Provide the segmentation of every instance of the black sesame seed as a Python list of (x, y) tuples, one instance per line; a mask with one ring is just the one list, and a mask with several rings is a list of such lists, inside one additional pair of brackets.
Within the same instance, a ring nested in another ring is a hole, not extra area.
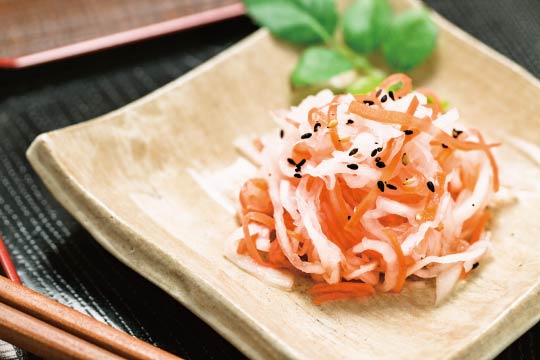
[(387, 101), (388, 98), (386, 94), (384, 95), (383, 95), (380, 101), (383, 103)]
[(295, 172), (300, 172), (301, 170), (301, 168), (297, 166), (295, 169)]
[(321, 125), (318, 121), (314, 126), (314, 130), (312, 131), (317, 132), (318, 130), (321, 126)]
[(357, 164), (348, 164), (347, 166), (349, 169), (356, 170), (359, 168)]
[(296, 165), (296, 163), (292, 158), (288, 158), (287, 160), (289, 164), (294, 165)]
[(377, 150), (379, 152), (380, 152), (384, 149), (382, 147), (378, 147)]
[(376, 93), (377, 98), (379, 95), (380, 97), (380, 95), (382, 91), (382, 89), (378, 89)]
[(453, 128), (452, 133), (453, 138), (457, 138), (459, 135), (463, 133), (463, 131), (454, 129)]
[(378, 162), (382, 159), (380, 157), (376, 157), (375, 160), (377, 162)]
[(352, 124), (355, 122), (351, 119), (348, 119), (346, 123), (348, 124)]
[(476, 269), (479, 265), (479, 263), (477, 262), (473, 264), (472, 269)]
[(347, 217), (347, 220), (350, 220), (351, 218), (351, 216), (349, 214)]
[(442, 148), (448, 149), (447, 148), (449, 147), (445, 144), (441, 144)]
[(306, 133), (302, 135), (301, 138), (302, 139), (307, 139), (311, 137), (313, 135), (310, 133)]
[(283, 138), (284, 136), (284, 131), (282, 128), (280, 131), (280, 138)]
[(379, 168), (385, 168), (385, 166), (386, 166), (384, 162), (380, 161), (378, 162), (376, 162), (376, 166)]
[(473, 202), (472, 206), (475, 207), (475, 204)]
[(435, 192), (435, 188), (433, 183), (432, 181), (428, 181), (427, 184), (428, 189), (432, 192)]
[(374, 102), (370, 100), (364, 100), (363, 103), (369, 106), (374, 105)]
[(376, 156), (378, 151), (376, 150), (378, 149), (374, 149), (371, 153), (371, 157), (375, 157)]
[(302, 166), (306, 163), (306, 159), (302, 159), (298, 164), (297, 162), (297, 167), (301, 167)]
[(405, 135), (411, 135), (413, 134), (413, 130), (407, 129), (409, 130), (404, 130)]
[(354, 148), (349, 152), (349, 156), (352, 156), (358, 153), (358, 148)]
[(377, 185), (378, 189), (382, 192), (384, 192), (385, 185), (383, 181), (379, 180), (377, 183)]
[(393, 91), (389, 91), (388, 94), (390, 98), (394, 101), (395, 100)]
[(397, 187), (395, 185), (387, 183), (386, 186), (387, 188), (393, 190), (397, 190)]
[(301, 174), (295, 173), (294, 176), (296, 178), (300, 178), (303, 176)]

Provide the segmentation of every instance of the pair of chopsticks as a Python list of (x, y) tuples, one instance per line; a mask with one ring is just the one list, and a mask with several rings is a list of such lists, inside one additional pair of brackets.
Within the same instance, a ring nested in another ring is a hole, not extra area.
[(149, 359), (178, 360), (179, 358), (171, 354), (107, 325), (44, 296), (16, 282), (17, 275), (8, 254), (0, 237), (0, 261), (5, 272), (11, 279), (0, 276), (0, 338), (16, 346), (42, 357), (52, 359)]

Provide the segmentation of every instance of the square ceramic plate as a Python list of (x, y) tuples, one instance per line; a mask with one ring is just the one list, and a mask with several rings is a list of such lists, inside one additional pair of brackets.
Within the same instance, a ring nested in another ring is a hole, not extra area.
[[(486, 131), (490, 137), (504, 141), (499, 157), (503, 185), (512, 185), (518, 198), (517, 202), (498, 211), (492, 223), (494, 247), (491, 258), (463, 282), (448, 300), (438, 306), (433, 305), (433, 289), (409, 290), (399, 295), (378, 295), (365, 302), (347, 301), (313, 307), (301, 284), (292, 293), (269, 287), (227, 261), (222, 255), (224, 240), (237, 225), (235, 217), (198, 185), (187, 169), (211, 176), (239, 158), (231, 142), (239, 135), (264, 133), (274, 128), (267, 111), (289, 106), (293, 100), (287, 80), (298, 55), (294, 50), (272, 39), (266, 31), (259, 31), (189, 74), (136, 102), (98, 119), (39, 136), (28, 151), (28, 158), (53, 194), (93, 235), (104, 247), (132, 268), (161, 287), (202, 318), (251, 358), (342, 359), (433, 359), (437, 358), (476, 359), (493, 357), (540, 318), (540, 225), (540, 198), (536, 192), (540, 170), (533, 158), (510, 144), (526, 145), (540, 138), (540, 83), (519, 67), (475, 40), (438, 16), (433, 15), (441, 31), (437, 52), (428, 63), (412, 75), (416, 83), (435, 89), (460, 110), (464, 120)], [(398, 7), (412, 6), (407, 0), (396, 1)]]

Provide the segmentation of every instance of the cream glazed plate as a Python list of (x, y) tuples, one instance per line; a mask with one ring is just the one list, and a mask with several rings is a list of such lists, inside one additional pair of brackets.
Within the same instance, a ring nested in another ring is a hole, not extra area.
[[(223, 195), (236, 192), (245, 173), (236, 170), (241, 161), (233, 143), (238, 136), (260, 134), (276, 130), (268, 111), (291, 106), (293, 99), (288, 78), (298, 55), (295, 50), (276, 41), (264, 30), (259, 31), (195, 70), (138, 101), (102, 117), (63, 129), (40, 135), (28, 149), (28, 158), (51, 192), (92, 234), (104, 247), (126, 264), (162, 288), (208, 323), (250, 358), (293, 359), (481, 359), (493, 357), (540, 319), (540, 196), (537, 189), (540, 176), (540, 148), (531, 144), (540, 138), (540, 83), (523, 69), (466, 34), (434, 13), (433, 18), (441, 30), (437, 51), (429, 62), (411, 74), (416, 85), (432, 88), (459, 109), (463, 121), (481, 129), (491, 138), (504, 143), (498, 150), (502, 186), (512, 187), (517, 200), (495, 212), (491, 224), (493, 247), (490, 256), (440, 305), (434, 306), (434, 288), (406, 290), (401, 294), (377, 295), (367, 301), (346, 301), (314, 306), (305, 291), (307, 284), (301, 282), (290, 292), (271, 287), (239, 269), (223, 257), (224, 241), (238, 225), (230, 197)], [(413, 0), (394, 0), (396, 7), (419, 6)]]

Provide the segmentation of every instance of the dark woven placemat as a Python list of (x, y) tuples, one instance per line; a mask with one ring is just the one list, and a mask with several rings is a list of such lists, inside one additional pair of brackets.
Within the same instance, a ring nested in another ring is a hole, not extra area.
[[(248, 20), (241, 18), (220, 24), (97, 54), (20, 71), (0, 71), (0, 231), (4, 236), (25, 284), (51, 297), (187, 359), (235, 359), (243, 357), (237, 350), (196, 317), (163, 292), (124, 266), (98, 245), (80, 225), (56, 203), (29, 166), (23, 154), (31, 141), (40, 133), (96, 117), (128, 103), (169, 82), (248, 34), (255, 29)], [(464, 1), (428, 0), (429, 4), (455, 23), (524, 66), (534, 74), (540, 74), (540, 0), (478, 0)], [(500, 355), (501, 359), (533, 359), (540, 356), (540, 328), (538, 324)], [(21, 359), (23, 355), (13, 353), (0, 344), (0, 359)]]

